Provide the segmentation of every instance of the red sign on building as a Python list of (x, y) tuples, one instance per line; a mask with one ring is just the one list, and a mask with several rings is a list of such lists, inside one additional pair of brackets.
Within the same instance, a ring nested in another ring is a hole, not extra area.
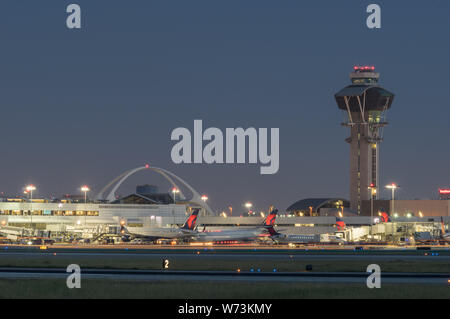
[(446, 200), (450, 199), (450, 189), (439, 189), (439, 195), (440, 199), (448, 199)]

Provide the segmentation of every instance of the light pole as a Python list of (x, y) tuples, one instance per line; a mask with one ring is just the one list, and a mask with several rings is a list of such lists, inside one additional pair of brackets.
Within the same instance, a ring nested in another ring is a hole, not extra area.
[(394, 183), (384, 186), (389, 189), (391, 189), (392, 193), (391, 197), (392, 203), (392, 214), (395, 214), (395, 191), (399, 186)]
[(253, 206), (251, 202), (247, 202), (243, 205), (248, 209), (248, 215), (250, 215), (250, 210), (252, 206)]
[[(204, 195), (201, 196), (201, 199), (205, 204), (208, 199), (208, 196), (204, 194)], [(204, 211), (203, 214), (205, 217), (206, 213), (206, 209), (204, 207)]]
[[(177, 193), (181, 192), (180, 191), (178, 188), (174, 187), (172, 188), (173, 200), (174, 206), (177, 202)], [(173, 222), (174, 228), (175, 226), (175, 206), (173, 209), (172, 207)]]
[(32, 218), (33, 212), (32, 208), (33, 192), (37, 188), (33, 185), (31, 184), (26, 186), (26, 191), (30, 193), (30, 229), (32, 226)]
[[(87, 192), (91, 190), (90, 189), (87, 185), (83, 185), (81, 188), (81, 191), (84, 192), (84, 201), (86, 205), (87, 202)], [(85, 221), (85, 225), (86, 227), (87, 217), (87, 211), (84, 211)]]
[(90, 190), (90, 189), (87, 185), (83, 185), (81, 188), (81, 191), (84, 192), (84, 199), (86, 205), (87, 202), (87, 192), (91, 191)]
[[(392, 203), (392, 211), (390, 214), (391, 216), (395, 216), (395, 191), (399, 186), (394, 183), (392, 183), (390, 184), (385, 186), (386, 188), (391, 189), (392, 193), (391, 197)], [(394, 224), (391, 225), (392, 233), (392, 240), (394, 240)]]
[(180, 192), (179, 191), (177, 188), (173, 187), (171, 191), (172, 191), (173, 195), (173, 199), (175, 205), (176, 203), (176, 194)]
[[(174, 205), (176, 204), (176, 194), (180, 192), (179, 191), (176, 187), (173, 187), (172, 189)], [(173, 227), (175, 227), (175, 206), (172, 210), (173, 216)]]

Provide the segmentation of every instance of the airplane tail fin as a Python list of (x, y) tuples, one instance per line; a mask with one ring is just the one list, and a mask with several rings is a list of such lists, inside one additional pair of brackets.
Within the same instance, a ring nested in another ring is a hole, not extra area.
[(381, 220), (384, 224), (385, 223), (391, 222), (390, 216), (385, 212), (381, 212)]
[(272, 227), (274, 226), (278, 210), (277, 209), (273, 209), (265, 219), (263, 223), (263, 226), (267, 228)]
[(441, 236), (444, 236), (445, 232), (446, 234), (445, 229), (445, 225), (443, 219), (443, 217), (441, 217)]
[(194, 230), (196, 223), (199, 211), (199, 209), (195, 209), (192, 213), (188, 218), (181, 228), (181, 229), (190, 230)]
[(342, 231), (346, 228), (346, 224), (340, 217), (336, 217), (336, 226), (338, 230), (338, 231)]

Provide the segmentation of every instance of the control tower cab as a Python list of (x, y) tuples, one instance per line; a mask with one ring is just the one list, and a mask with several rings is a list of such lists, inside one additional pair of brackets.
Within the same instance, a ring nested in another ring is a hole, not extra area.
[(345, 121), (341, 124), (350, 128), (350, 135), (346, 140), (350, 145), (350, 209), (361, 215), (361, 204), (363, 200), (370, 200), (372, 195), (375, 200), (378, 193), (379, 179), (379, 145), (383, 139), (383, 128), (388, 124), (386, 120), (386, 112), (391, 106), (394, 96), (395, 95), (378, 85), (379, 75), (373, 66), (355, 66), (353, 70), (350, 74), (350, 79), (352, 84), (344, 88), (334, 95), (338, 106), (345, 113)]

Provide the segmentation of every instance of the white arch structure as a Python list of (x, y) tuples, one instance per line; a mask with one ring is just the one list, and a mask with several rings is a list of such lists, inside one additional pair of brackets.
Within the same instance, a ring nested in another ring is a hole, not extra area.
[[(116, 192), (123, 182), (131, 176), (136, 173), (143, 170), (151, 170), (163, 176), (171, 185), (179, 190), (180, 198), (186, 198), (174, 180), (178, 181), (178, 182), (184, 186), (192, 193), (192, 197), (189, 201), (202, 207), (206, 210), (207, 213), (214, 215), (213, 211), (211, 209), (207, 203), (201, 199), (201, 195), (190, 185), (185, 181), (176, 175), (164, 169), (147, 165), (144, 166), (128, 170), (118, 176), (109, 183), (97, 194), (96, 199), (101, 200), (114, 201)], [(107, 196), (104, 196), (108, 189), (112, 188)]]

